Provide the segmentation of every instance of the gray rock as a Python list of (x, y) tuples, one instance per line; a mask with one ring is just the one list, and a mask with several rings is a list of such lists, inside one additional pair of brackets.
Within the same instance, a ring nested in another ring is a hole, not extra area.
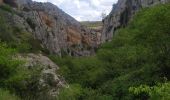
[(98, 33), (94, 31), (93, 31), (82, 25), (72, 17), (64, 12), (56, 6), (50, 3), (43, 3), (33, 2), (30, 0), (5, 0), (5, 3), (9, 4), (15, 8), (16, 15), (12, 16), (12, 17), (9, 22), (13, 23), (10, 25), (14, 25), (19, 26), (24, 30), (29, 32), (33, 34), (36, 39), (40, 40), (43, 46), (49, 50), (51, 54), (56, 54), (61, 55), (63, 52), (72, 56), (86, 56), (94, 54), (94, 50), (99, 44), (99, 39), (94, 39), (94, 37), (97, 38), (101, 38), (97, 35)]
[(60, 68), (47, 57), (40, 54), (27, 54), (25, 55), (17, 55), (17, 57), (15, 58), (22, 60), (26, 62), (25, 64), (25, 68), (26, 66), (29, 70), (30, 68), (33, 69), (37, 69), (34, 67), (40, 67), (42, 69), (40, 73), (41, 75), (40, 80), (39, 78), (39, 83), (40, 87), (44, 88), (48, 88), (46, 92), (49, 93), (50, 96), (57, 96), (59, 94), (59, 90), (63, 87), (68, 87), (65, 81), (64, 80), (57, 72), (59, 69)]
[(103, 21), (103, 23), (104, 25), (101, 39), (102, 43), (106, 41), (110, 41), (112, 38), (114, 34), (115, 30), (116, 30), (121, 27), (125, 27), (128, 23), (131, 18), (132, 20), (133, 15), (139, 10), (142, 8), (153, 6), (159, 4), (163, 3), (162, 4), (170, 2), (170, 0), (118, 0), (117, 4), (113, 5), (113, 8), (111, 12)]

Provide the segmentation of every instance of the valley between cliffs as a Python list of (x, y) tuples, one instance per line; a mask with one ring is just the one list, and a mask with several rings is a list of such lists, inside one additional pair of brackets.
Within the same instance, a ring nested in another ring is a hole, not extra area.
[(0, 81), (0, 100), (169, 100), (170, 85), (169, 81), (170, 77), (169, 69), (170, 71), (170, 16), (170, 0), (120, 0), (115, 4), (114, 4), (111, 12), (100, 22), (79, 22), (52, 3), (42, 3), (29, 0), (0, 0)]

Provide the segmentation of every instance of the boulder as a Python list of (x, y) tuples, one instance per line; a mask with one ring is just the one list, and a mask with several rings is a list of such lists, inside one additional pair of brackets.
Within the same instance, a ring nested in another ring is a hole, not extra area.
[(39, 83), (39, 88), (45, 88), (47, 89), (46, 93), (47, 92), (49, 96), (57, 96), (59, 94), (59, 90), (64, 87), (68, 87), (65, 81), (57, 72), (59, 69), (60, 68), (47, 57), (40, 54), (29, 54), (23, 55), (19, 54), (21, 55), (17, 55), (17, 57), (14, 57), (20, 60), (22, 60), (26, 62), (25, 65), (28, 69), (37, 69), (37, 67), (41, 68)]

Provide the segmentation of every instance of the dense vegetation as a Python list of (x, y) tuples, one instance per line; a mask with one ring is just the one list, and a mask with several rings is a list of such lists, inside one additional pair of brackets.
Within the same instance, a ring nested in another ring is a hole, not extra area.
[[(39, 77), (40, 77), (39, 71), (38, 67), (37, 69), (29, 69), (29, 70), (25, 67), (23, 67), (24, 61), (18, 60), (13, 58), (17, 55), (15, 54), (20, 52), (16, 49), (10, 47), (5, 43), (0, 43), (0, 74), (1, 72), (0, 79), (0, 100), (19, 100), (19, 98), (23, 98), (25, 100), (29, 100), (34, 98), (35, 99), (40, 97), (39, 94), (43, 93), (41, 92), (43, 91), (38, 88)], [(15, 96), (16, 95), (18, 96)]]
[(170, 4), (165, 5), (160, 5), (155, 7), (144, 9), (138, 12), (134, 19), (129, 23), (128, 27), (120, 29), (116, 32), (114, 37), (112, 41), (104, 44), (101, 47), (97, 52), (96, 56), (90, 57), (82, 57), (78, 58), (66, 56), (62, 58), (50, 56), (53, 61), (57, 63), (60, 67), (60, 73), (65, 77), (67, 82), (70, 84), (70, 88), (62, 89), (59, 98), (61, 100), (149, 100), (147, 99), (156, 100), (166, 100), (170, 99), (170, 86), (168, 81), (170, 80), (170, 17)]

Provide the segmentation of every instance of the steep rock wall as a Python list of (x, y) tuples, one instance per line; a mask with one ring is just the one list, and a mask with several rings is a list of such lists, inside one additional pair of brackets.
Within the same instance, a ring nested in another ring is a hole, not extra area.
[(142, 8), (153, 6), (159, 4), (163, 3), (162, 4), (170, 2), (170, 0), (118, 0), (117, 4), (113, 5), (113, 8), (111, 12), (103, 21), (103, 30), (101, 38), (102, 43), (103, 42), (110, 41), (112, 38), (114, 34), (115, 30), (121, 27), (125, 27), (136, 12)]

